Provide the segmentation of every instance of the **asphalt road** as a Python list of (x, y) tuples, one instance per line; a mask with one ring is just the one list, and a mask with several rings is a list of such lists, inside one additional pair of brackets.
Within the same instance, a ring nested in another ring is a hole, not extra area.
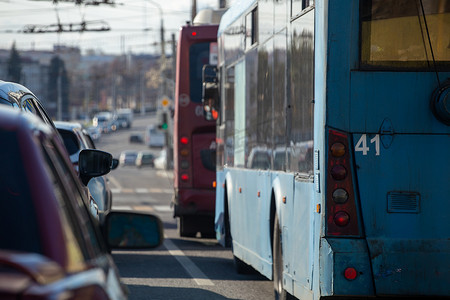
[[(232, 253), (230, 249), (221, 247), (214, 239), (186, 238), (180, 238), (177, 233), (176, 224), (170, 204), (173, 194), (172, 171), (160, 170), (147, 167), (140, 169), (130, 166), (120, 166), (108, 175), (110, 186), (113, 192), (113, 209), (122, 209), (144, 211), (158, 215), (164, 223), (165, 239), (163, 246), (150, 251), (113, 251), (113, 257), (119, 269), (123, 282), (129, 289), (129, 299), (138, 300), (158, 299), (162, 300), (175, 299), (185, 300), (194, 299), (223, 300), (227, 299), (258, 300), (273, 299), (273, 283), (257, 273), (241, 275), (236, 273), (234, 269)], [(119, 158), (120, 153), (125, 150), (149, 150), (147, 146), (140, 144), (129, 144), (129, 136), (133, 133), (143, 133), (147, 125), (156, 123), (156, 118), (152, 116), (136, 116), (132, 128), (104, 135), (96, 142), (97, 148), (110, 152), (115, 158)], [(161, 149), (150, 149), (157, 155)]]

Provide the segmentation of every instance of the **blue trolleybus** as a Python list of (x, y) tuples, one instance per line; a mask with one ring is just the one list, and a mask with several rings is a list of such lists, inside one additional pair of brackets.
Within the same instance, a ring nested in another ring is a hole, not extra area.
[(324, 297), (427, 296), (450, 296), (450, 0), (240, 0), (222, 18), (218, 33), (218, 83), (203, 91), (211, 96), (215, 88), (220, 96), (204, 101), (205, 111), (213, 108), (221, 112), (217, 121), (217, 175), (215, 229), (221, 244), (232, 246), (237, 271), (244, 271), (250, 266), (274, 281), (275, 299), (320, 299)]

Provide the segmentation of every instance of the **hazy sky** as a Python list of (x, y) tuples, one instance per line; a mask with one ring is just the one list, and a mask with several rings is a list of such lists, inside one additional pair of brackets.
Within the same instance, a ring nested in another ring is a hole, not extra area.
[[(101, 51), (107, 54), (118, 54), (123, 52), (144, 53), (160, 53), (160, 45), (153, 45), (160, 42), (160, 24), (161, 19), (158, 4), (162, 10), (166, 41), (171, 39), (171, 34), (175, 33), (177, 38), (179, 28), (190, 20), (192, 0), (115, 0), (116, 6), (104, 5), (94, 6), (76, 5), (72, 3), (60, 3), (55, 5), (49, 0), (32, 1), (28, 0), (0, 0), (0, 49), (10, 49), (15, 40), (17, 50), (52, 50), (54, 44), (60, 44), (68, 46), (78, 46), (84, 51), (91, 49)], [(103, 32), (25, 34), (26, 33), (18, 33), (28, 25), (37, 25), (41, 27), (58, 23), (58, 17), (61, 24), (80, 24), (83, 20), (89, 23), (86, 28), (91, 29), (99, 28), (107, 23), (111, 30)], [(197, 10), (204, 8), (218, 8), (219, 0), (197, 0)], [(234, 0), (227, 0), (228, 4), (233, 4)], [(166, 53), (171, 53), (169, 44)]]

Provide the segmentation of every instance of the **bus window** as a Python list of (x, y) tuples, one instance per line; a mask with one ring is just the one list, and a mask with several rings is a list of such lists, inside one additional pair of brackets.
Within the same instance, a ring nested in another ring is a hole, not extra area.
[(189, 60), (190, 74), (190, 95), (191, 101), (197, 103), (201, 103), (202, 99), (202, 70), (204, 65), (209, 63), (209, 56), (210, 42), (194, 44), (190, 47), (190, 56)]
[[(379, 0), (363, 0), (361, 7), (361, 67), (404, 68), (432, 68), (433, 55), (437, 66), (450, 63), (450, 0), (422, 0), (425, 16), (423, 16), (421, 3), (417, 1)], [(430, 50), (430, 40), (432, 48)]]

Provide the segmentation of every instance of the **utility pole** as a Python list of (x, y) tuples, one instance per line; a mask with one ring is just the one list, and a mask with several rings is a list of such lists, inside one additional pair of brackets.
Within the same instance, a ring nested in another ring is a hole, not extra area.
[(174, 101), (175, 97), (175, 91), (176, 73), (176, 65), (177, 55), (175, 35), (173, 32), (171, 36), (172, 40), (172, 70), (173, 88), (172, 98)]
[(193, 24), (194, 19), (197, 13), (197, 4), (196, 0), (192, 0), (191, 16), (191, 24)]

